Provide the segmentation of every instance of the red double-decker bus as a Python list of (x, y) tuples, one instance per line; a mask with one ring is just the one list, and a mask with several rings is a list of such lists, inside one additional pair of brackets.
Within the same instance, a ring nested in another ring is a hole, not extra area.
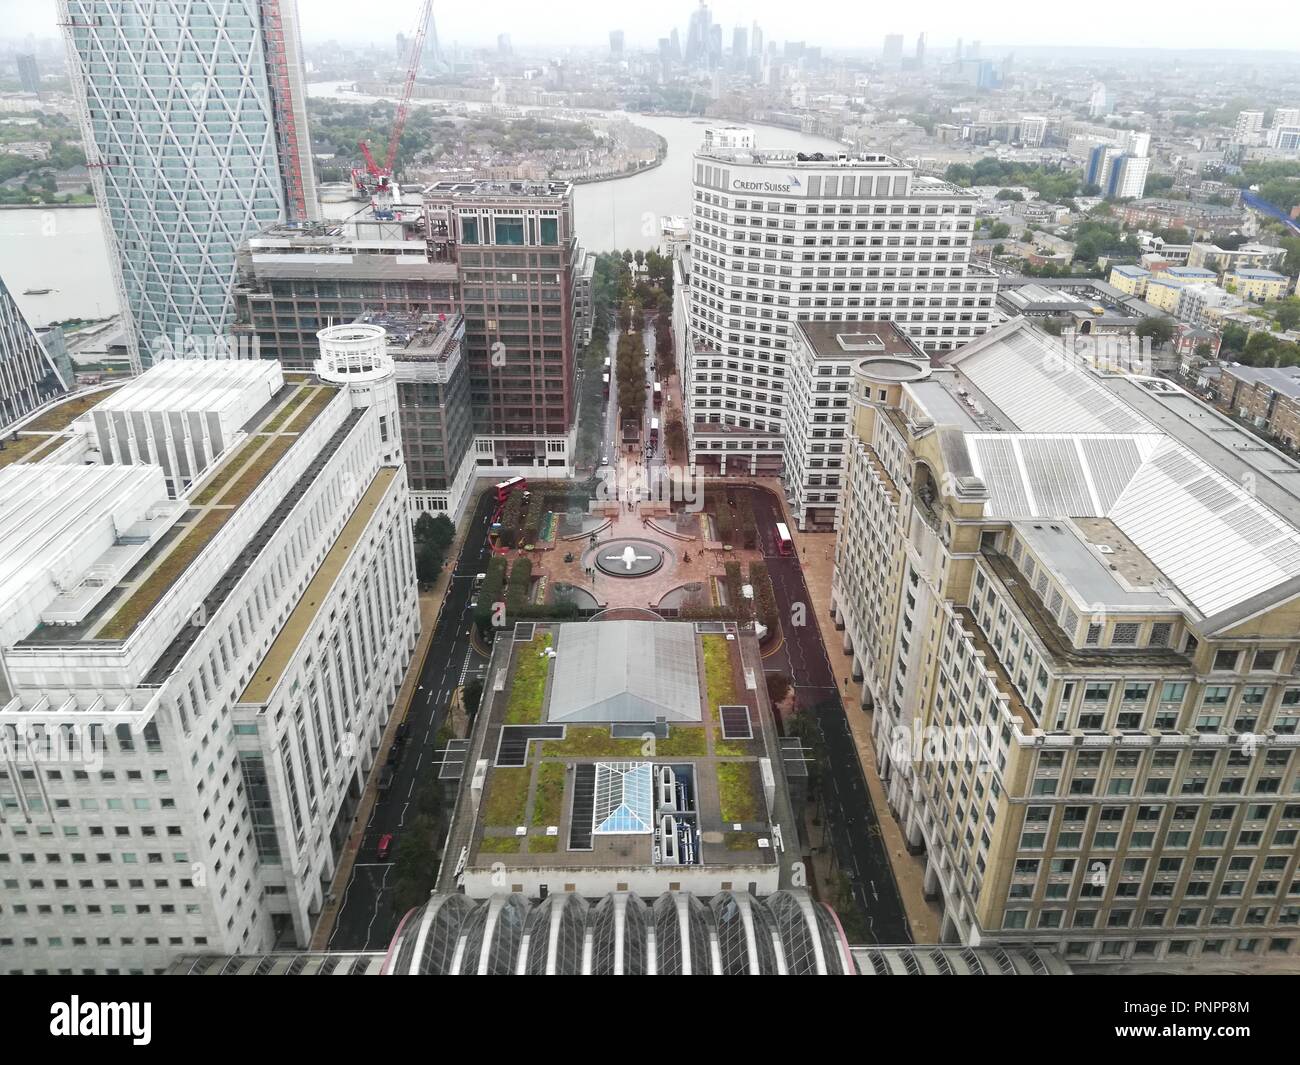
[(649, 440), (651, 444), (657, 444), (659, 436), (659, 420), (656, 418), (652, 418), (650, 423)]
[(604, 397), (608, 398), (610, 394), (610, 375), (606, 372), (603, 376), (603, 391)]
[(497, 502), (505, 502), (509, 495), (515, 490), (527, 490), (527, 479), (521, 476), (516, 476), (495, 484)]
[(778, 555), (788, 556), (794, 554), (794, 544), (789, 532), (788, 527), (783, 523), (778, 522), (775, 527), (776, 533), (776, 544)]
[(653, 386), (653, 405), (656, 410), (662, 406), (662, 388), (660, 382), (655, 382)]

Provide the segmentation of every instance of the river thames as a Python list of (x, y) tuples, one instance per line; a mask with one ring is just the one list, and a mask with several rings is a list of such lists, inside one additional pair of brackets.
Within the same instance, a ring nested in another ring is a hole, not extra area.
[[(33, 326), (75, 318), (101, 318), (117, 313), (118, 307), (98, 208), (49, 208), (0, 210), (0, 274)], [(662, 215), (689, 215), (691, 204), (691, 155), (700, 145), (707, 121), (677, 117), (646, 116), (619, 112), (598, 112), (604, 116), (626, 118), (666, 138), (668, 153), (660, 165), (630, 177), (579, 185), (575, 189), (575, 218), (579, 240), (587, 250), (652, 249), (660, 243), (659, 220)], [(759, 148), (811, 151), (832, 151), (842, 147), (832, 140), (779, 128), (757, 127)], [(319, 83), (309, 86), (309, 95), (362, 99), (337, 90), (337, 84)], [(332, 217), (349, 214), (360, 207), (356, 203), (326, 204), (323, 210)], [(28, 290), (50, 289), (49, 293), (27, 294)]]

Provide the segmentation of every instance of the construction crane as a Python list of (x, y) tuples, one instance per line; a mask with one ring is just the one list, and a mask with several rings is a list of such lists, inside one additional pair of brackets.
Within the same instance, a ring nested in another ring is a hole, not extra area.
[(432, 16), (433, 0), (423, 0), (420, 18), (412, 41), (404, 84), (389, 141), (385, 163), (381, 166), (374, 158), (366, 141), (358, 142), (366, 167), (353, 169), (354, 184), (359, 191), (371, 196), (377, 218), (392, 219), (394, 202), (393, 172), (401, 136), (409, 115), (411, 99), (429, 23)]

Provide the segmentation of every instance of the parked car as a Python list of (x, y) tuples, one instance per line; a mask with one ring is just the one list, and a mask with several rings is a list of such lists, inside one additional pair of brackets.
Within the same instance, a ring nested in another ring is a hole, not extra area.
[(386, 833), (381, 836), (376, 849), (376, 859), (379, 861), (386, 861), (389, 859), (393, 841), (393, 833)]
[(405, 743), (409, 730), (409, 723), (404, 720), (398, 726), (395, 733), (394, 744), (399, 745)]

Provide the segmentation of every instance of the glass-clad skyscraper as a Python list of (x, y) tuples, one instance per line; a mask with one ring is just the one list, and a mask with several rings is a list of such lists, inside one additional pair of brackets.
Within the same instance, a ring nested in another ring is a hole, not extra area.
[(66, 391), (69, 382), (64, 379), (48, 352), (23, 315), (2, 279), (0, 279), (0, 432), (44, 403)]
[(137, 369), (165, 356), (225, 354), (237, 247), (243, 239), (278, 221), (318, 216), (306, 120), (296, 0), (59, 0), (60, 13), (92, 176), (103, 215)]

